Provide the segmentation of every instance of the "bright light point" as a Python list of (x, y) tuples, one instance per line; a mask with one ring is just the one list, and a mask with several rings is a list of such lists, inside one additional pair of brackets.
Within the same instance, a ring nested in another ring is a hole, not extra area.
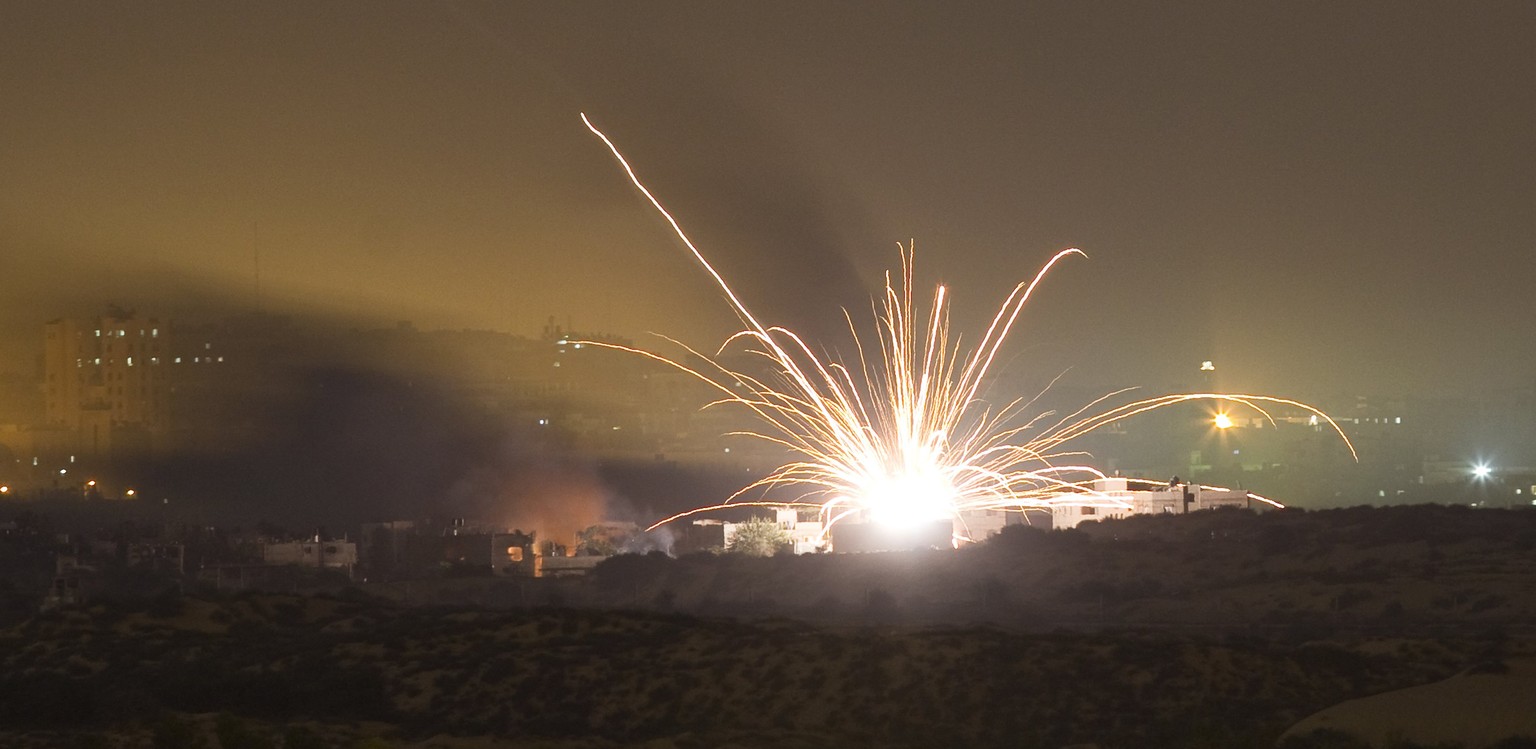
[(1486, 464), (1476, 464), (1472, 470), (1472, 475), (1477, 479), (1484, 479), (1489, 477), (1492, 472), (1492, 468)]
[(129, 489), (125, 492), (125, 496), (130, 497), (136, 496), (136, 490), (132, 489)]
[(912, 477), (886, 477), (869, 481), (862, 488), (857, 504), (869, 509), (871, 519), (882, 524), (901, 527), (911, 527), (927, 522), (951, 518), (956, 510), (954, 488), (941, 476), (929, 475)]
[(8, 486), (0, 485), (0, 494), (6, 494), (10, 492), (10, 487)]
[(1200, 369), (1202, 371), (1215, 371), (1214, 362), (1207, 360), (1202, 362)]
[(97, 481), (93, 480), (90, 480), (86, 482), (87, 487), (92, 487), (96, 486)]
[(1217, 413), (1214, 419), (1214, 426), (1219, 429), (1227, 429), (1233, 427), (1233, 420), (1225, 413)]

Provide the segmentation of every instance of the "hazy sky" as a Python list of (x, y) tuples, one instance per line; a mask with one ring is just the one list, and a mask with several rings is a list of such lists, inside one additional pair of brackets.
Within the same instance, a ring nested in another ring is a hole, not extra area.
[(551, 314), (582, 329), (668, 333), (707, 347), (732, 328), (730, 311), (577, 118), (585, 110), (613, 137), (745, 297), (765, 314), (819, 334), (838, 329), (843, 305), (860, 319), (899, 242), (915, 240), (923, 283), (950, 283), (959, 327), (972, 330), (1009, 289), (1062, 246), (1081, 246), (1091, 257), (1066, 263), (1041, 291), (1016, 339), (1017, 362), (1099, 383), (1164, 385), (1214, 358), (1224, 387), (1287, 394), (1430, 392), (1535, 384), (1536, 116), (1536, 4), (1524, 2), (1047, 3), (443, 2), (77, 3), (0, 0), (0, 326), (4, 371), (20, 371), (41, 321), (114, 302), (175, 315), (256, 305), (258, 250), (262, 304), (428, 327), (479, 327), (533, 334)]

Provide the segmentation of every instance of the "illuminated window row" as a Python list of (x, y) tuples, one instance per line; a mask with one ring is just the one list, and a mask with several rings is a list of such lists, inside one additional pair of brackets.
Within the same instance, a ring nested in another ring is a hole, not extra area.
[[(127, 337), (127, 329), (118, 329), (115, 333), (110, 329), (106, 331), (107, 337)], [(148, 337), (158, 338), (159, 333), (158, 328), (152, 328), (147, 330)], [(95, 337), (101, 338), (104, 333), (101, 328), (94, 331)], [(146, 335), (146, 329), (138, 329), (139, 336), (142, 337)]]

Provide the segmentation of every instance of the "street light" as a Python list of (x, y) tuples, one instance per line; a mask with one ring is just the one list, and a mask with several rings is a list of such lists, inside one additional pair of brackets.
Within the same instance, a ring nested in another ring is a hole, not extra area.
[(1234, 425), (1232, 420), (1229, 415), (1223, 412), (1218, 412), (1213, 419), (1214, 426), (1218, 429), (1224, 430), (1230, 428)]
[(1473, 466), (1472, 471), (1472, 476), (1478, 480), (1483, 480), (1489, 478), (1492, 472), (1492, 467), (1485, 463), (1478, 463)]

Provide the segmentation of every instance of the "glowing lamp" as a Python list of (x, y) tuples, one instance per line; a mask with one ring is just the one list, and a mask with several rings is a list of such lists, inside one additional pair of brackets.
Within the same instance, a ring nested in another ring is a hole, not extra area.
[(1233, 427), (1233, 420), (1225, 413), (1217, 413), (1214, 418), (1213, 422), (1215, 427), (1219, 429), (1227, 429)]
[(1480, 463), (1473, 466), (1472, 473), (1473, 477), (1479, 480), (1488, 478), (1492, 474), (1492, 469), (1488, 464)]

